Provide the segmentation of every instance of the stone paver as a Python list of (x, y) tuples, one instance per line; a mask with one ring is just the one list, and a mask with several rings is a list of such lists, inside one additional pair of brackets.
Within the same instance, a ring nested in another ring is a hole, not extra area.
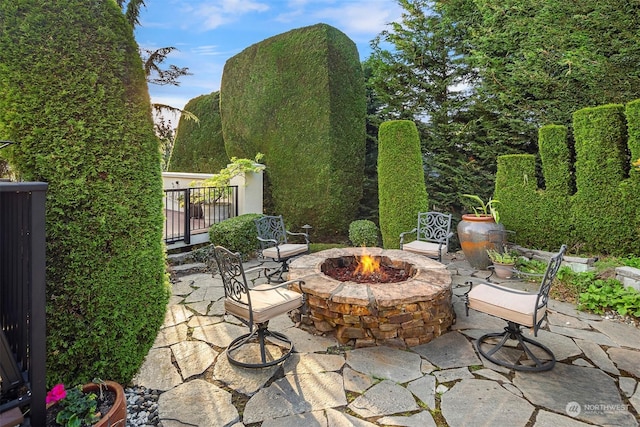
[(407, 388), (409, 390), (425, 404), (431, 409), (436, 409), (435, 395), (436, 383), (436, 377), (430, 375), (426, 375), (423, 377), (408, 383)]
[(389, 415), (418, 410), (419, 408), (414, 399), (410, 391), (394, 382), (389, 380), (384, 380), (369, 389), (362, 395), (356, 398), (348, 407), (354, 412), (364, 418), (375, 417), (385, 415)]
[[(224, 426), (235, 427), (258, 423), (264, 427), (311, 426), (332, 427), (435, 426), (436, 422), (425, 406), (438, 413), (438, 426), (497, 425), (544, 427), (583, 427), (589, 425), (622, 425), (637, 426), (640, 409), (640, 330), (596, 315), (577, 311), (574, 304), (550, 301), (548, 322), (535, 338), (525, 327), (524, 332), (552, 349), (558, 361), (552, 371), (538, 373), (515, 372), (480, 358), (474, 347), (475, 339), (487, 332), (501, 331), (507, 323), (502, 320), (471, 310), (467, 318), (461, 296), (452, 296), (458, 320), (447, 333), (426, 344), (407, 349), (376, 347), (354, 349), (338, 343), (332, 336), (315, 335), (296, 327), (286, 315), (270, 321), (270, 328), (284, 333), (294, 342), (294, 354), (278, 366), (259, 369), (242, 368), (230, 364), (223, 350), (231, 340), (248, 331), (237, 319), (224, 313), (224, 291), (219, 277), (198, 273), (181, 277), (172, 287), (172, 295), (163, 326), (143, 365), (132, 383), (160, 391), (159, 412), (164, 427)], [(487, 272), (476, 272), (464, 261), (457, 260), (447, 266), (455, 285), (486, 276)], [(230, 392), (239, 397), (246, 396), (246, 405), (235, 407)], [(503, 283), (515, 288), (532, 285), (509, 280)], [(465, 290), (461, 287), (453, 290), (457, 295)]]
[(606, 335), (596, 331), (577, 329), (550, 325), (549, 330), (554, 333), (570, 337), (577, 338), (585, 340), (596, 343), (600, 345), (613, 346), (618, 346), (615, 342)]
[(436, 377), (438, 383), (446, 383), (463, 379), (468, 379), (473, 378), (473, 376), (467, 367), (458, 368), (436, 371), (432, 374)]
[(335, 371), (339, 371), (345, 363), (345, 359), (343, 355), (321, 354), (292, 354), (283, 364), (283, 369), (286, 374), (299, 374), (323, 372)]
[(181, 385), (160, 395), (159, 402), (159, 416), (161, 420), (175, 420), (186, 425), (203, 426), (226, 426), (239, 420), (239, 414), (232, 402), (231, 394), (210, 383), (200, 379), (197, 379)]
[(284, 378), (277, 380), (266, 388), (262, 389), (249, 400), (245, 407), (243, 421), (248, 424), (290, 415), (300, 414), (312, 411), (343, 406), (347, 404), (342, 378), (339, 374), (332, 372), (327, 372), (315, 374), (288, 375)]
[(480, 365), (481, 361), (476, 354), (472, 344), (461, 334), (457, 332), (451, 332), (441, 336), (426, 344), (414, 347), (412, 350), (424, 357), (430, 362), (442, 369), (464, 367), (472, 365)]
[(176, 368), (171, 362), (171, 350), (167, 348), (154, 349), (152, 348), (147, 355), (143, 364), (132, 383), (151, 389), (160, 390), (169, 390), (177, 386), (182, 383), (182, 378)]
[(412, 352), (385, 347), (372, 347), (353, 350), (347, 353), (347, 362), (352, 369), (378, 378), (391, 380), (398, 383), (404, 383), (422, 377), (420, 356)]
[(608, 320), (597, 322), (593, 321), (589, 323), (596, 329), (610, 338), (619, 346), (640, 350), (640, 329), (636, 328), (630, 328), (626, 325)]
[(539, 410), (534, 427), (586, 427), (590, 426), (590, 425), (569, 417), (557, 414), (543, 410)]
[(495, 382), (487, 380), (467, 379), (456, 384), (442, 396), (441, 401), (442, 414), (450, 427), (481, 426), (525, 426), (536, 408), (524, 399), (518, 397), (507, 391)]
[(373, 385), (375, 381), (371, 376), (355, 371), (349, 367), (345, 367), (342, 372), (344, 380), (344, 384), (345, 390), (360, 393), (362, 393)]
[(616, 375), (620, 375), (619, 370), (615, 366), (606, 353), (600, 346), (595, 343), (578, 339), (574, 339), (575, 343), (580, 347), (586, 357), (592, 361), (597, 367), (606, 372)]
[(185, 305), (180, 304), (178, 305), (173, 305), (169, 306), (165, 316), (164, 327), (174, 326), (184, 322), (188, 321), (191, 316), (193, 316), (193, 312), (189, 311)]
[(618, 348), (610, 348), (606, 351), (618, 369), (629, 372), (636, 378), (640, 378), (640, 351)]
[(160, 330), (158, 335), (153, 345), (154, 348), (167, 347), (177, 343), (182, 342), (187, 340), (188, 328), (187, 324), (183, 323), (177, 325), (164, 328)]
[(235, 391), (251, 397), (270, 380), (279, 368), (277, 365), (259, 369), (253, 369), (236, 366), (230, 363), (225, 353), (219, 355), (215, 365), (212, 378), (222, 382)]
[(427, 411), (423, 411), (416, 414), (409, 416), (389, 416), (383, 417), (377, 420), (381, 425), (395, 426), (414, 427), (436, 427), (436, 424), (431, 414)]
[(199, 341), (184, 341), (171, 346), (171, 350), (180, 370), (183, 380), (196, 375), (202, 374), (208, 367), (212, 365), (218, 353), (206, 343)]
[[(609, 376), (598, 369), (561, 364), (557, 364), (551, 371), (533, 373), (517, 372), (512, 383), (521, 390), (529, 401), (558, 413), (566, 413), (568, 405), (575, 403), (582, 408), (575, 416), (575, 418), (600, 425), (609, 424), (632, 426), (635, 418), (626, 409), (614, 380)], [(599, 410), (601, 406), (607, 406), (603, 413)], [(597, 406), (598, 410), (589, 410)]]

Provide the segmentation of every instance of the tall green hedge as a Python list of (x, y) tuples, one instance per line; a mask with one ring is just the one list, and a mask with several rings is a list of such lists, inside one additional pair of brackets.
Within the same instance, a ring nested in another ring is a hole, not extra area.
[(379, 129), (378, 138), (378, 179), (380, 231), (382, 235), (383, 247), (388, 249), (399, 248), (399, 235), (416, 227), (418, 214), (428, 210), (428, 195), (426, 190), (418, 130), (414, 122), (406, 120), (382, 122)]
[[(529, 156), (525, 166), (516, 156), (501, 156), (498, 161), (498, 171), (496, 181), (496, 196), (501, 202), (502, 219), (507, 228), (516, 231), (516, 240), (523, 244), (555, 250), (563, 243), (568, 243), (575, 252), (622, 255), (630, 254), (640, 255), (640, 197), (640, 173), (630, 169), (630, 159), (640, 158), (640, 101), (634, 101), (624, 106), (615, 104), (583, 109), (574, 113), (574, 153), (573, 157), (568, 144), (566, 127), (558, 126), (546, 126), (540, 129), (539, 144), (546, 189), (537, 189), (531, 177), (534, 171), (534, 156)], [(516, 184), (523, 174), (530, 178), (527, 188), (519, 188)], [(569, 162), (575, 157), (575, 165)], [(571, 178), (574, 169), (575, 181)]]
[(223, 139), (219, 105), (219, 91), (206, 95), (202, 95), (192, 99), (185, 105), (184, 109), (199, 117), (197, 121), (184, 117), (180, 117), (168, 170), (173, 171), (203, 173), (216, 173), (227, 166), (230, 160), (226, 153)]
[(349, 224), (355, 218), (362, 194), (365, 148), (365, 121), (366, 107), (364, 79), (356, 46), (344, 33), (326, 24), (317, 25), (296, 29), (270, 38), (249, 47), (226, 62), (221, 82), (220, 103), (223, 131), (227, 153), (230, 157), (253, 158), (257, 152), (264, 153), (265, 179), (270, 185), (270, 195), (265, 195), (265, 200), (271, 200), (273, 214), (282, 214), (292, 232), (307, 223), (313, 226), (312, 239), (316, 241), (333, 240), (338, 236), (346, 237)]
[(576, 193), (573, 197), (571, 208), (577, 243), (586, 245), (593, 252), (610, 252), (619, 253), (618, 249), (613, 247), (612, 243), (619, 247), (624, 246), (624, 242), (629, 236), (625, 226), (627, 221), (621, 214), (624, 204), (618, 186), (625, 176), (626, 146), (626, 124), (623, 105), (612, 104), (598, 107), (582, 109), (574, 113), (573, 118), (576, 160)]
[(47, 383), (80, 384), (96, 377), (127, 383), (137, 371), (151, 346), (163, 321), (169, 294), (162, 240), (163, 216), (159, 141), (154, 135), (149, 97), (141, 61), (131, 28), (114, 1), (40, 0), (14, 0), (0, 2), (0, 136), (17, 142), (13, 155), (13, 165), (23, 179), (49, 182), (46, 211), (47, 265)]

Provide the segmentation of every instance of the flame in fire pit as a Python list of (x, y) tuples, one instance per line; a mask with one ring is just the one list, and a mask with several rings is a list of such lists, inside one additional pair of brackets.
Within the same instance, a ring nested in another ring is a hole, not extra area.
[(363, 276), (370, 276), (374, 274), (379, 273), (380, 269), (380, 261), (370, 256), (365, 254), (358, 258), (357, 257), (358, 262), (357, 266), (353, 274), (354, 276), (359, 274)]

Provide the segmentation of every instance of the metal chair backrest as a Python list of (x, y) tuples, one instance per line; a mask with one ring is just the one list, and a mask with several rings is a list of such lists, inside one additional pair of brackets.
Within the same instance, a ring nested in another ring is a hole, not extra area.
[(281, 245), (287, 243), (287, 236), (282, 215), (276, 216), (264, 216), (255, 220), (254, 220), (257, 230), (257, 235), (262, 239), (259, 239), (261, 249), (265, 249), (271, 247)]
[(543, 319), (537, 319), (537, 309), (543, 308), (547, 305), (551, 286), (555, 278), (563, 260), (563, 256), (566, 250), (566, 245), (563, 244), (558, 253), (551, 257), (545, 272), (540, 286), (538, 292), (538, 296), (536, 302), (536, 309), (534, 312), (534, 328), (538, 328)]
[(214, 247), (214, 257), (218, 267), (218, 271), (221, 275), (224, 287), (225, 297), (239, 304), (246, 305), (250, 314), (249, 323), (253, 323), (249, 288), (242, 263), (242, 258), (240, 253), (234, 253), (221, 246)]
[(446, 239), (444, 244), (448, 246), (448, 238), (451, 228), (452, 215), (438, 212), (420, 212), (418, 215), (417, 236), (417, 240), (439, 243), (442, 239)]

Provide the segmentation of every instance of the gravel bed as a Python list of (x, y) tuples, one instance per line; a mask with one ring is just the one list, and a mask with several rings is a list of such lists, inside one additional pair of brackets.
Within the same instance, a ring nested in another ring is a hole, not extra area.
[(125, 396), (127, 403), (127, 427), (147, 427), (149, 426), (162, 427), (162, 424), (159, 419), (158, 408), (158, 402), (160, 391), (156, 390), (150, 390), (143, 387), (130, 387), (125, 389)]

